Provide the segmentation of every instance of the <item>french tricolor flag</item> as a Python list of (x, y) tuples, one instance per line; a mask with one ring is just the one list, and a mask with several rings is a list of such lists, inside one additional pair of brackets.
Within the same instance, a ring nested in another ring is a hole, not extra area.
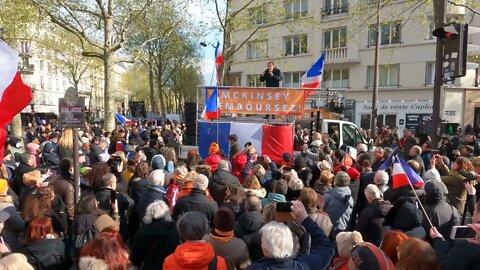
[(220, 118), (220, 107), (218, 95), (218, 87), (213, 87), (213, 91), (209, 97), (208, 96), (207, 101), (204, 109), (201, 115), (201, 117), (205, 120), (211, 120), (216, 118)]
[[(25, 85), (22, 80), (21, 75), (17, 70), (19, 61), (18, 54), (15, 50), (7, 45), (4, 41), (0, 40), (0, 147), (0, 157), (4, 156), (4, 146), (6, 139), (6, 133), (5, 126), (11, 122), (14, 116), (22, 111), (31, 101), (33, 97), (31, 88)], [(0, 159), (0, 164), (2, 164), (3, 159)]]
[(397, 154), (395, 161), (393, 165), (392, 174), (393, 185), (393, 189), (396, 189), (405, 186), (411, 185), (417, 187), (422, 187), (424, 183), (422, 178), (400, 157)]
[(294, 128), (292, 124), (279, 126), (260, 123), (224, 122), (201, 121), (198, 121), (199, 134), (198, 139), (199, 153), (202, 158), (206, 158), (209, 153), (209, 147), (212, 142), (216, 142), (225, 155), (229, 156), (230, 147), (228, 137), (233, 134), (237, 135), (239, 144), (243, 146), (245, 143), (250, 142), (255, 148), (259, 155), (267, 155), (274, 161), (279, 164), (283, 161), (282, 157), (283, 153), (287, 152), (293, 155), (293, 136)]
[(125, 115), (119, 114), (115, 114), (115, 118), (123, 125), (131, 125), (135, 123), (135, 121), (129, 119), (124, 116)]
[(323, 53), (313, 66), (301, 77), (302, 88), (306, 88), (319, 89), (321, 84), (325, 58), (325, 53)]

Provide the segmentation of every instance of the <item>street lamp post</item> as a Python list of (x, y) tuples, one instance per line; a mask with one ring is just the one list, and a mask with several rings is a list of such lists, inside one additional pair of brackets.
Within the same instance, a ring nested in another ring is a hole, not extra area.
[(374, 73), (373, 89), (372, 100), (372, 104), (371, 127), (371, 136), (372, 138), (376, 137), (377, 133), (377, 129), (378, 107), (378, 95), (379, 73), (379, 62), (380, 54), (379, 56), (380, 38), (380, 18), (381, 0), (377, 0), (376, 26), (375, 40)]

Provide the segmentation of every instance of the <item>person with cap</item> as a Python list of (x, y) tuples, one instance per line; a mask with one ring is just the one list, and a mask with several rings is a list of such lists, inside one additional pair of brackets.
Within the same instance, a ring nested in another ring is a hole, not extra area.
[(290, 269), (294, 270), (305, 269), (325, 269), (330, 263), (334, 253), (333, 246), (328, 238), (317, 225), (308, 215), (303, 204), (299, 201), (292, 201), (291, 214), (295, 221), (302, 225), (311, 238), (311, 246), (309, 255), (303, 254), (295, 255), (294, 250), (294, 239), (291, 230), (287, 225), (273, 221), (263, 226), (261, 230), (261, 245), (265, 258), (260, 259), (252, 263), (247, 269), (251, 270), (264, 269)]
[(390, 209), (391, 207), (391, 203), (382, 199), (380, 191), (376, 185), (370, 184), (365, 188), (364, 193), (368, 203), (367, 207), (361, 212), (357, 223), (355, 227), (355, 230), (361, 233), (365, 241), (372, 243), (379, 246), (383, 238), (385, 230), (383, 225), (385, 217)]
[[(8, 195), (8, 182), (4, 179), (0, 179), (0, 222), (4, 222), (3, 230), (0, 230), (0, 234), (4, 241), (10, 248), (14, 252), (18, 252), (20, 249), (20, 236), (24, 233), (25, 229), (25, 223), (19, 214), (13, 202), (12, 197)], [(4, 212), (8, 214), (9, 218), (1, 221), (1, 213)]]
[(152, 169), (153, 170), (164, 170), (166, 165), (166, 162), (164, 156), (160, 154), (156, 154), (158, 155), (154, 155), (151, 160), (150, 166)]
[(425, 210), (427, 215), (424, 219), (423, 224), (425, 231), (429, 231), (431, 227), (427, 219), (431, 219), (432, 225), (436, 227), (441, 234), (445, 236), (447, 240), (450, 240), (450, 233), (453, 226), (457, 226), (461, 224), (461, 216), (458, 210), (446, 201), (446, 197), (448, 193), (448, 189), (443, 182), (435, 180), (425, 183)]
[(349, 222), (353, 207), (353, 200), (349, 186), (350, 182), (350, 178), (347, 173), (342, 171), (338, 172), (334, 179), (334, 188), (329, 192), (325, 193), (324, 198), (324, 209), (330, 217), (333, 224), (333, 231), (334, 235), (346, 230)]
[(214, 172), (217, 168), (218, 164), (222, 159), (221, 155), (220, 154), (220, 149), (219, 145), (215, 142), (213, 142), (210, 144), (209, 151), (209, 155), (205, 159), (204, 161), (206, 165), (210, 166), (211, 170), (211, 172)]
[(224, 259), (216, 254), (212, 244), (202, 239), (208, 233), (209, 229), (208, 221), (203, 214), (195, 211), (191, 211), (180, 217), (177, 222), (177, 228), (179, 235), (184, 242), (177, 246), (174, 253), (168, 256), (165, 260), (163, 266), (163, 270), (185, 270), (194, 269), (205, 270), (210, 269), (225, 270), (227, 269), (227, 265)]
[(373, 244), (368, 242), (363, 242), (355, 246), (351, 251), (351, 256), (349, 262), (348, 270), (390, 270), (395, 269), (393, 262), (384, 254), (382, 250), (377, 247)]
[(215, 214), (218, 209), (217, 203), (207, 197), (206, 192), (209, 182), (208, 178), (202, 174), (198, 174), (193, 182), (193, 188), (190, 193), (186, 196), (180, 197), (177, 201), (173, 213), (173, 217), (176, 221), (179, 216), (187, 212), (194, 211), (200, 212), (206, 217), (209, 222), (209, 224), (213, 224), (213, 219)]
[(348, 263), (351, 256), (351, 250), (359, 244), (364, 242), (361, 234), (357, 231), (352, 232), (343, 232), (339, 233), (336, 237), (337, 248), (338, 252), (338, 257), (334, 258), (331, 266), (328, 270), (348, 270)]
[(227, 269), (245, 269), (250, 263), (249, 253), (246, 245), (244, 241), (234, 236), (235, 219), (235, 215), (231, 209), (227, 207), (221, 207), (215, 214), (213, 222), (213, 230), (202, 239), (207, 242), (211, 243), (215, 251), (215, 253), (224, 258), (227, 264)]
[(29, 153), (26, 152), (21, 154), (19, 159), (20, 163), (13, 173), (13, 179), (11, 185), (12, 190), (16, 193), (14, 194), (20, 194), (21, 190), (25, 187), (23, 183), (23, 175), (34, 170), (33, 163), (34, 165), (34, 157)]
[(228, 166), (228, 162), (222, 159), (218, 164), (217, 168), (212, 174), (209, 180), (209, 185), (208, 189), (212, 197), (219, 205), (223, 202), (225, 197), (225, 193), (227, 186), (232, 183), (240, 183), (238, 178), (230, 173), (230, 170)]

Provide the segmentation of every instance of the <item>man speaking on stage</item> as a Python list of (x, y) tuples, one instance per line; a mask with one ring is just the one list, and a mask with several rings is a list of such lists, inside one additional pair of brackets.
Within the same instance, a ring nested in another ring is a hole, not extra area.
[(282, 79), (282, 75), (281, 70), (275, 67), (273, 62), (268, 62), (267, 65), (267, 69), (261, 74), (260, 79), (261, 82), (266, 82), (266, 87), (278, 87), (280, 86), (280, 82)]

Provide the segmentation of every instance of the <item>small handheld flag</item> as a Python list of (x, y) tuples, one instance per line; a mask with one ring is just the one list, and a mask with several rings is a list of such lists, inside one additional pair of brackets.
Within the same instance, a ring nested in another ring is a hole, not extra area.
[(129, 119), (124, 116), (125, 115), (119, 114), (115, 114), (115, 118), (123, 125), (130, 125), (135, 123), (135, 121)]
[(413, 170), (399, 155), (395, 156), (395, 160), (392, 172), (393, 185), (393, 189), (399, 188), (403, 186), (407, 186), (411, 185), (417, 187), (422, 187), (424, 183), (422, 178), (415, 172)]

